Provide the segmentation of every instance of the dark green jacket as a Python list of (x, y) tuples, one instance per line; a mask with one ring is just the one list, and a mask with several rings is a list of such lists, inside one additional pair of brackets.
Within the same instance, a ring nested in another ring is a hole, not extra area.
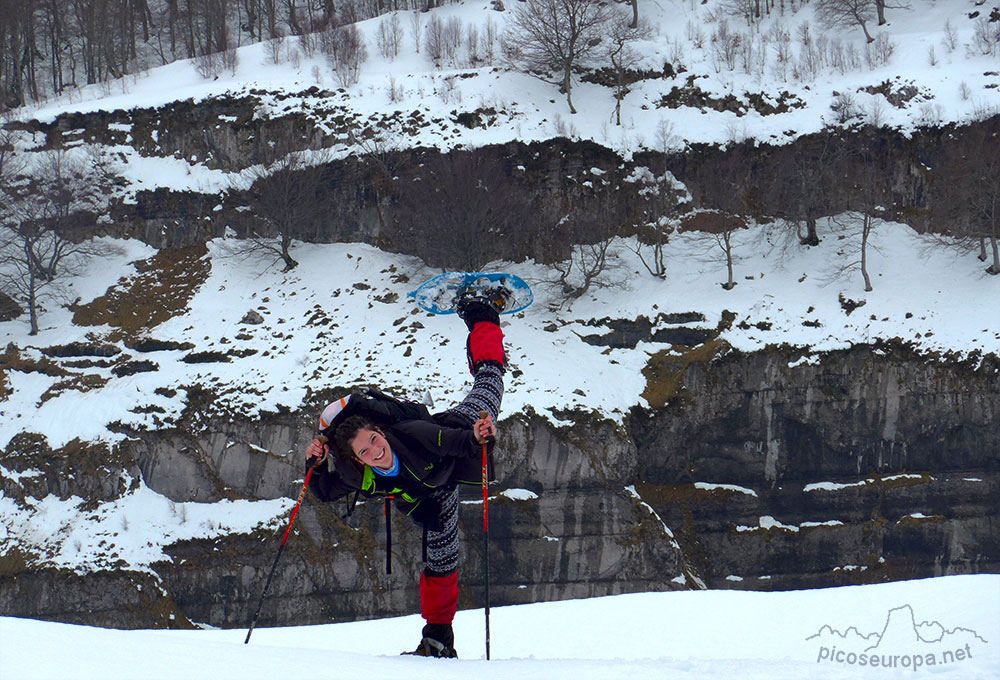
[[(389, 477), (378, 475), (370, 467), (331, 456), (328, 463), (317, 468), (310, 479), (310, 488), (321, 501), (334, 501), (356, 491), (367, 497), (394, 497), (398, 511), (411, 517), (418, 525), (434, 530), (438, 529), (438, 507), (428, 496), (437, 489), (458, 484), (482, 484), (482, 446), (476, 442), (471, 429), (454, 425), (445, 413), (430, 420), (408, 420), (380, 427), (400, 464), (399, 474)], [(488, 458), (492, 458), (492, 441), (487, 447)]]

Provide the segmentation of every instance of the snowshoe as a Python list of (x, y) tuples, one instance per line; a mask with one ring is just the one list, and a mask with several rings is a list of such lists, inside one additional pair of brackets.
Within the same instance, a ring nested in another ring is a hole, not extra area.
[(454, 302), (454, 309), (463, 320), (474, 305), (484, 305), (499, 315), (503, 313), (510, 305), (513, 295), (512, 291), (507, 288), (503, 279), (496, 282), (491, 282), (487, 280), (480, 280), (469, 286), (461, 289), (457, 292)]
[(447, 272), (431, 279), (409, 294), (420, 308), (433, 314), (446, 314), (457, 313), (464, 318), (463, 313), (475, 303), (485, 304), (498, 314), (510, 314), (523, 310), (533, 302), (533, 295), (529, 285), (518, 276), (508, 273), (489, 273)]
[(422, 631), (423, 638), (414, 652), (406, 652), (402, 655), (412, 655), (439, 658), (457, 658), (457, 654), (454, 649), (454, 634), (452, 626), (448, 624), (426, 624)]
[(401, 655), (411, 655), (438, 658), (458, 658), (456, 651), (451, 647), (439, 641), (425, 637), (421, 641), (417, 648), (411, 652), (405, 652)]

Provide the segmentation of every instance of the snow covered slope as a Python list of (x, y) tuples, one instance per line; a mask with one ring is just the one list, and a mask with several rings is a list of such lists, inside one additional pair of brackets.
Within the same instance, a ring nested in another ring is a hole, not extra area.
[[(568, 308), (558, 306), (548, 270), (530, 263), (496, 263), (534, 283), (537, 303), (505, 323), (512, 370), (504, 402), (505, 414), (532, 408), (542, 415), (579, 407), (618, 420), (634, 405), (645, 405), (643, 369), (651, 354), (670, 347), (656, 342), (642, 342), (634, 349), (612, 349), (583, 342), (582, 336), (606, 333), (612, 320), (646, 317), (658, 328), (671, 325), (657, 317), (672, 313), (697, 313), (705, 319), (687, 326), (715, 329), (728, 309), (736, 318), (720, 337), (737, 349), (751, 352), (770, 344), (790, 344), (814, 353), (898, 338), (924, 352), (965, 356), (1000, 352), (1000, 317), (995, 306), (974, 304), (976, 300), (1000, 299), (1000, 278), (986, 275), (973, 255), (923, 247), (927, 243), (903, 225), (886, 225), (876, 232), (869, 264), (876, 290), (864, 294), (860, 273), (837, 274), (830, 266), (847, 242), (822, 229), (820, 247), (787, 251), (772, 247), (764, 226), (745, 231), (737, 248), (737, 287), (724, 291), (725, 262), (715, 243), (681, 234), (670, 243), (667, 280), (650, 277), (624, 240), (614, 249), (612, 287), (597, 289)], [(461, 395), (469, 381), (461, 339), (465, 329), (455, 317), (434, 317), (418, 310), (405, 294), (436, 273), (418, 261), (357, 244), (296, 244), (293, 254), (302, 264), (290, 273), (260, 269), (260, 263), (224, 257), (217, 242), (211, 248), (211, 272), (178, 315), (149, 330), (149, 337), (184, 344), (189, 348), (136, 353), (119, 344), (133, 358), (156, 361), (156, 370), (116, 378), (110, 367), (85, 369), (107, 381), (103, 386), (56, 389), (67, 377), (34, 371), (10, 371), (8, 399), (1, 404), (0, 446), (20, 431), (42, 432), (56, 448), (76, 437), (89, 441), (120, 439), (107, 429), (110, 422), (150, 430), (173, 422), (187, 403), (189, 385), (205, 385), (220, 392), (210, 409), (252, 417), (261, 411), (299, 410), (312, 392), (336, 386), (378, 384), (396, 394), (448, 403)], [(19, 345), (24, 360), (44, 360), (42, 349), (104, 336), (114, 330), (106, 326), (75, 326), (68, 310), (56, 308), (43, 316), (41, 334), (30, 338), (23, 320), (0, 323), (0, 343)], [(127, 241), (120, 261), (102, 263), (74, 282), (73, 296), (88, 302), (133, 268), (127, 263), (152, 251)], [(261, 315), (263, 324), (240, 322), (250, 309)], [(215, 360), (191, 363), (190, 355), (215, 352)], [(588, 367), (565, 381), (568, 362)], [(866, 303), (848, 314), (840, 298)]]
[[(324, 56), (291, 38), (276, 46), (266, 43), (239, 48), (238, 68), (204, 80), (191, 61), (181, 61), (117, 81), (83, 88), (15, 114), (48, 122), (62, 113), (153, 107), (179, 100), (254, 93), (264, 101), (260, 115), (297, 111), (318, 119), (347, 113), (363, 121), (381, 121), (377, 127), (400, 144), (450, 148), (520, 140), (526, 142), (560, 136), (594, 140), (625, 155), (641, 149), (679, 148), (684, 142), (722, 143), (751, 137), (776, 144), (842, 122), (830, 106), (851, 102), (845, 122), (867, 122), (911, 132), (916, 126), (979, 119), (1000, 112), (1000, 73), (995, 46), (976, 41), (990, 10), (977, 0), (914, 0), (907, 9), (888, 9), (888, 24), (871, 31), (884, 39), (882, 57), (871, 54), (860, 28), (828, 28), (818, 22), (812, 3), (785, 2), (751, 27), (719, 2), (696, 3), (673, 0), (641, 4), (640, 15), (651, 28), (649, 37), (632, 45), (637, 56), (631, 70), (651, 74), (631, 86), (622, 104), (622, 126), (614, 125), (614, 88), (579, 80), (573, 90), (578, 113), (571, 115), (555, 84), (505, 68), (499, 41), (510, 22), (512, 11), (494, 12), (488, 3), (467, 0), (434, 9), (432, 16), (476, 30), (480, 38), (475, 56), (469, 51), (467, 36), (453, 58), (435, 61), (415, 50), (411, 12), (398, 12), (404, 36), (398, 56), (386, 59), (376, 48), (376, 34), (387, 15), (358, 24), (367, 44), (368, 60), (361, 67), (358, 82), (342, 87)], [(206, 170), (198, 161), (143, 160), (123, 145), (135, 178), (146, 186), (165, 185), (209, 191), (226, 186), (224, 174)], [(720, 62), (714, 37), (725, 22), (727, 35), (741, 35), (742, 53), (730, 63)], [(470, 128), (454, 125), (456, 113), (479, 110), (490, 123)], [(731, 97), (740, 105), (719, 111), (704, 101)], [(753, 106), (751, 99), (762, 96), (768, 104), (791, 103), (785, 111)], [(584, 68), (603, 69), (608, 62), (595, 54)], [(666, 103), (673, 89), (698, 95)], [(304, 91), (313, 86), (334, 92), (322, 98)], [(416, 127), (403, 123), (412, 114), (428, 123)], [(338, 150), (348, 154), (353, 147), (345, 140)], [(488, 50), (481, 48), (486, 34), (492, 35)], [(420, 14), (422, 36), (429, 19)], [(661, 75), (668, 64), (673, 75)]]
[(117, 631), (0, 617), (0, 675), (9, 680), (205, 679), (272, 680), (276, 678), (344, 678), (527, 679), (635, 680), (743, 678), (785, 680), (851, 678), (922, 678), (986, 680), (1000, 675), (1000, 575), (979, 575), (820, 590), (765, 593), (706, 591), (630, 595), (492, 609), (491, 616), (491, 661), (485, 661), (483, 610), (461, 611), (456, 621), (456, 646), (462, 659), (447, 661), (398, 656), (399, 651), (414, 646), (421, 622), (417, 616), (345, 624), (255, 630), (248, 646), (243, 644), (246, 630), (158, 631)]

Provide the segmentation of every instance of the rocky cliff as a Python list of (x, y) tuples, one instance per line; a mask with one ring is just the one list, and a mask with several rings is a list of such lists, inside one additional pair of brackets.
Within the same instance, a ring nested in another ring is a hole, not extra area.
[[(745, 355), (711, 340), (679, 360), (676, 354), (651, 357), (647, 370), (647, 409), (634, 409), (623, 426), (582, 412), (561, 414), (562, 426), (530, 413), (511, 414), (503, 421), (490, 523), (493, 605), (675, 588), (790, 589), (962, 573), (993, 572), (1000, 568), (997, 500), (1000, 483), (1000, 435), (992, 422), (1000, 407), (1000, 366), (994, 356), (961, 362), (915, 355), (902, 345), (869, 346), (809, 357), (781, 347)], [(215, 420), (137, 436), (114, 450), (76, 445), (52, 452), (38, 438), (18, 437), (4, 454), (4, 494), (9, 498), (77, 495), (95, 501), (117, 497), (138, 480), (174, 501), (295, 496), (303, 476), (297, 452), (310, 439), (312, 413), (277, 415), (255, 422)], [(30, 567), (33, 556), (11, 551), (0, 561), (0, 610), (5, 614), (116, 626), (245, 625), (272, 561), (281, 533), (261, 531), (174, 543), (149, 573), (110, 568), (86, 575)], [(260, 620), (262, 625), (301, 624), (408, 613), (417, 610), (416, 577), (420, 569), (420, 534), (403, 517), (393, 516), (392, 575), (385, 574), (385, 534), (381, 503), (361, 503), (348, 518), (343, 503), (324, 505), (307, 498), (279, 567)], [(481, 502), (473, 491), (462, 506), (461, 607), (481, 606), (482, 561)]]
[[(692, 145), (680, 152), (641, 151), (628, 159), (594, 142), (559, 138), (528, 144), (517, 142), (442, 153), (426, 148), (407, 148), (406, 137), (423, 129), (489, 128), (503, 112), (472, 112), (429, 120), (417, 110), (409, 117), (397, 112), (391, 119), (366, 119), (350, 110), (341, 93), (312, 88), (275, 99), (273, 93), (252, 91), (240, 97), (222, 96), (204, 102), (180, 101), (158, 108), (62, 114), (50, 122), (12, 122), (5, 127), (33, 134), (42, 142), (34, 151), (86, 144), (117, 149), (127, 148), (139, 157), (178, 159), (200, 167), (236, 173), (256, 164), (274, 162), (276, 151), (325, 150), (330, 154), (318, 169), (297, 170), (317, 208), (288, 228), (290, 237), (315, 242), (362, 241), (418, 256), (434, 267), (469, 268), (487, 261), (486, 254), (470, 254), (476, 242), (489, 237), (492, 258), (552, 262), (565, 258), (571, 243), (592, 242), (663, 215), (672, 208), (635, 178), (637, 169), (646, 168), (659, 175), (668, 170), (684, 185), (692, 200), (685, 208), (717, 209), (765, 221), (778, 217), (815, 226), (816, 218), (855, 209), (865, 200), (877, 203), (879, 215), (927, 231), (953, 231), (973, 218), (967, 191), (975, 173), (973, 161), (1000, 154), (1000, 116), (966, 124), (921, 128), (910, 133), (860, 125), (832, 127), (773, 145), (752, 140), (724, 145)], [(259, 177), (252, 190), (247, 179), (234, 174), (231, 182), (209, 192), (138, 186), (113, 206), (113, 221), (92, 226), (102, 233), (138, 238), (158, 248), (191, 246), (222, 235), (228, 227), (245, 234), (270, 179)], [(435, 187), (435, 230), (426, 230), (427, 186)], [(391, 128), (400, 137), (391, 145), (385, 136)]]

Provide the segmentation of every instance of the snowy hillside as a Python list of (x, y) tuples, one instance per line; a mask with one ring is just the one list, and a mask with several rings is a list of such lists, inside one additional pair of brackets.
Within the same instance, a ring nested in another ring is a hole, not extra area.
[[(725, 259), (714, 241), (681, 234), (671, 244), (666, 281), (648, 275), (625, 240), (618, 244), (610, 286), (562, 308), (548, 269), (529, 263), (495, 263), (536, 284), (536, 304), (505, 323), (512, 370), (503, 406), (507, 414), (530, 408), (543, 415), (578, 407), (618, 420), (634, 405), (645, 405), (643, 369), (652, 353), (671, 349), (659, 342), (641, 343), (634, 349), (612, 349), (583, 342), (582, 336), (607, 334), (611, 320), (647, 317), (657, 329), (672, 326), (668, 314), (693, 313), (704, 318), (686, 326), (716, 329), (727, 309), (736, 316), (719, 337), (743, 352), (783, 343), (801, 347), (805, 353), (842, 349), (854, 344), (899, 340), (925, 352), (962, 357), (1000, 352), (1000, 316), (989, 306), (972, 312), (952, 301), (1000, 298), (1000, 280), (983, 273), (973, 255), (923, 247), (929, 243), (902, 225), (887, 225), (875, 232), (870, 265), (876, 290), (865, 294), (860, 274), (832, 268), (852, 241), (821, 229), (821, 246), (784, 252), (762, 226), (738, 235), (737, 287), (724, 291)], [(44, 432), (54, 447), (79, 437), (85, 440), (118, 439), (106, 429), (109, 423), (152, 429), (172, 423), (186, 402), (185, 385), (211, 385), (222, 394), (210, 408), (251, 417), (258, 412), (300, 408), (311, 393), (332, 387), (375, 384), (402, 395), (446, 404), (460, 395), (469, 381), (462, 344), (464, 328), (455, 317), (427, 315), (410, 302), (405, 294), (436, 273), (416, 260), (357, 244), (297, 244), (292, 251), (301, 264), (289, 274), (223, 254), (223, 242), (212, 243), (210, 271), (188, 300), (177, 300), (177, 315), (149, 330), (149, 337), (185, 345), (154, 352), (132, 352), (133, 357), (154, 360), (157, 369), (118, 378), (109, 366), (87, 369), (108, 382), (100, 386), (54, 389), (67, 380), (57, 372), (11, 372), (0, 441), (4, 446), (18, 431)], [(30, 338), (21, 319), (0, 324), (0, 342), (18, 344), (23, 361), (60, 361), (42, 350), (114, 334), (111, 326), (73, 325), (71, 312), (56, 307), (43, 316), (41, 334)], [(148, 278), (131, 278), (135, 262), (153, 254), (151, 248), (123, 241), (117, 264), (105, 261), (74, 281), (70, 297), (87, 304), (113, 286), (122, 291), (151, 284)], [(568, 362), (589, 367), (565, 381)], [(215, 352), (216, 360), (192, 362), (191, 355)], [(259, 325), (242, 321), (251, 309), (261, 316)], [(865, 304), (852, 310), (843, 299)], [(97, 414), (86, 406), (101, 403)]]
[[(298, 112), (327, 132), (342, 118), (391, 147), (453, 148), (566, 137), (594, 141), (628, 158), (643, 150), (679, 151), (689, 144), (757, 140), (778, 145), (824, 128), (868, 123), (910, 134), (921, 126), (978, 121), (1000, 114), (1000, 63), (988, 6), (974, 0), (915, 0), (909, 10), (892, 8), (872, 47), (857, 27), (829, 29), (818, 24), (813, 4), (790, 3), (749, 27), (718, 4), (667, 0), (639, 5), (652, 32), (634, 45), (636, 79), (622, 102), (622, 125), (614, 124), (614, 89), (598, 82), (603, 63), (592, 57), (573, 84), (574, 115), (553, 83), (503, 67), (498, 41), (512, 14), (469, 1), (435, 9), (430, 15), (463, 29), (464, 43), (437, 63), (415, 47), (412, 16), (429, 21), (424, 13), (400, 12), (404, 36), (397, 57), (384, 56), (376, 47), (385, 16), (359, 24), (369, 48), (357, 82), (345, 84), (323, 55), (296, 39), (240, 47), (236, 67), (204, 78), (190, 60), (72, 92), (12, 115), (47, 122), (73, 112), (112, 111), (247, 95), (258, 118)], [(468, 389), (463, 326), (456, 318), (426, 315), (405, 294), (438, 272), (417, 258), (358, 243), (292, 243), (297, 268), (284, 273), (271, 262), (234, 256), (232, 239), (219, 238), (181, 255), (160, 253), (139, 241), (100, 238), (110, 254), (65, 281), (64, 296), (43, 303), (35, 336), (23, 316), (0, 325), (0, 449), (34, 434), (55, 450), (77, 441), (113, 444), (196, 417), (253, 421), (262, 415), (289, 414), (309, 420), (331, 396), (363, 384), (445, 408)], [(649, 274), (636, 238), (615, 238), (605, 274), (583, 297), (567, 304), (553, 268), (532, 261), (491, 263), (488, 268), (516, 272), (535, 287), (535, 305), (503, 321), (510, 363), (501, 419), (532, 411), (556, 427), (572, 425), (567, 410), (623, 424), (633, 407), (662, 407), (672, 397), (650, 391), (651, 359), (684, 360), (693, 346), (656, 339), (659, 333), (683, 329), (709, 340), (704, 360), (774, 347), (788, 366), (820, 363), (825, 353), (867, 345), (877, 354), (897, 349), (976, 370), (1000, 350), (1000, 276), (988, 276), (974, 252), (944, 246), (900, 223), (878, 224), (868, 242), (867, 265), (874, 289), (866, 292), (858, 267), (861, 233), (835, 216), (818, 220), (819, 246), (803, 248), (783, 221), (751, 225), (735, 233), (735, 287), (726, 290), (726, 257), (711, 234), (671, 233), (663, 279)], [(724, 677), (868, 677), (865, 672), (816, 659), (832, 631), (876, 632), (899, 607), (910, 604), (916, 620), (977, 630), (971, 656), (935, 669), (937, 678), (995, 677), (1000, 671), (1000, 583), (995, 576), (974, 576), (811, 593), (675, 593), (496, 610), (495, 662), (461, 661), (434, 677)], [(76, 677), (126, 677), (138, 667), (146, 677), (272, 677), (277, 674), (393, 676), (422, 674), (425, 662), (391, 656), (411, 643), (414, 619), (321, 628), (258, 631), (245, 649), (239, 631), (109, 632), (0, 618), (0, 678), (54, 678), (70, 654), (79, 662)], [(114, 500), (0, 495), (0, 553), (31, 555), (31, 568), (54, 567), (85, 574), (110, 568), (150, 573), (173, 543), (279, 527), (297, 488), (219, 503), (173, 502), (126, 473), (118, 481), (125, 492)], [(140, 146), (131, 124), (112, 123), (121, 142), (104, 147), (104, 159), (125, 179), (120, 196), (131, 206), (139, 190), (167, 188), (207, 194), (210, 207), (244, 178), (191, 155)], [(459, 652), (475, 660), (481, 612), (461, 612)], [(23, 490), (46, 477), (40, 469), (9, 469), (0, 462), (0, 478)], [(649, 327), (644, 337), (623, 347), (607, 339), (639, 319)], [(332, 157), (360, 153), (356, 138), (330, 132)], [(29, 157), (46, 139), (42, 132), (17, 134), (16, 150)], [(731, 64), (714, 46), (735, 32), (743, 34)], [(297, 465), (298, 449), (270, 450), (250, 442), (268, 455)], [(68, 154), (85, 158), (93, 151), (73, 141)], [(475, 61), (468, 45), (469, 27), (478, 28)], [(813, 526), (841, 522), (826, 515), (809, 519)], [(728, 492), (757, 497), (756, 491), (730, 485)], [(761, 515), (759, 530), (783, 524)], [(304, 152), (307, 164), (332, 158)]]
[[(6, 372), (7, 397), (0, 405), (0, 443), (5, 447), (18, 432), (42, 432), (53, 448), (74, 440), (116, 442), (129, 430), (154, 430), (173, 425), (201, 385), (218, 393), (202, 415), (237, 413), (248, 419), (265, 412), (316, 408), (314, 392), (373, 383), (403, 397), (432, 400), (440, 408), (460, 398), (469, 383), (464, 351), (464, 328), (455, 316), (430, 316), (407, 301), (406, 293), (435, 272), (415, 260), (356, 244), (297, 244), (293, 252), (301, 264), (290, 274), (219, 254), (222, 243), (212, 243), (210, 272), (188, 299), (172, 300), (177, 315), (149, 330), (149, 339), (175, 343), (155, 351), (135, 351), (118, 341), (115, 361), (82, 369), (50, 349), (114, 336), (115, 327), (73, 325), (71, 311), (56, 308), (44, 315), (41, 334), (30, 338), (23, 320), (0, 323), (0, 342), (16, 344), (20, 369)], [(794, 345), (789, 363), (818, 361), (820, 353), (864, 343), (902, 342), (930, 355), (978, 362), (983, 354), (1000, 353), (1000, 318), (994, 305), (972, 310), (952, 301), (1000, 299), (1000, 278), (983, 274), (974, 256), (924, 248), (925, 242), (903, 225), (888, 225), (875, 232), (871, 266), (876, 290), (866, 294), (857, 272), (834, 277), (829, 264), (845, 242), (823, 230), (821, 246), (788, 252), (769, 248), (764, 226), (745, 233), (748, 244), (737, 266), (738, 286), (724, 291), (725, 263), (715, 244), (682, 235), (673, 242), (666, 281), (648, 276), (624, 241), (618, 249), (617, 286), (596, 291), (568, 308), (556, 308), (544, 267), (498, 263), (536, 283), (536, 304), (504, 323), (510, 363), (502, 417), (530, 409), (559, 424), (561, 410), (579, 409), (620, 421), (632, 406), (646, 406), (644, 369), (653, 354), (687, 351), (661, 342), (641, 342), (633, 349), (614, 349), (585, 342), (582, 337), (607, 333), (614, 319), (648, 318), (656, 329), (672, 328), (669, 314), (693, 314), (704, 320), (686, 327), (716, 329), (727, 310), (736, 316), (719, 337), (735, 350), (752, 351), (771, 345)], [(199, 510), (200, 504), (140, 501), (150, 491), (141, 486), (123, 501), (103, 505), (99, 513), (77, 514), (81, 499), (46, 499), (29, 512), (8, 498), (0, 498), (6, 542), (44, 546), (45, 562), (85, 572), (122, 558), (138, 569), (162, 557), (158, 547), (194, 535), (210, 536), (263, 522), (279, 523), (290, 501), (261, 501), (235, 525), (229, 507)], [(158, 294), (148, 275), (134, 280), (134, 261), (153, 254), (150, 248), (123, 241), (117, 265), (106, 261), (75, 281), (72, 295), (85, 304), (111, 287), (126, 294), (139, 281), (142, 295)], [(153, 532), (119, 531), (139, 506)], [(137, 361), (154, 362), (140, 372), (119, 376), (114, 372)], [(243, 321), (252, 310), (261, 316), (259, 325)], [(277, 455), (299, 456), (298, 451), (273, 451)], [(865, 306), (845, 309), (843, 299)], [(72, 376), (98, 376), (87, 381)]]
[(275, 677), (454, 678), (517, 678), (546, 680), (569, 677), (585, 680), (674, 678), (696, 680), (736, 677), (759, 680), (929, 677), (953, 680), (986, 680), (1000, 675), (1000, 576), (980, 575), (823, 590), (764, 594), (714, 591), (630, 595), (492, 609), (491, 616), (491, 661), (485, 661), (483, 610), (460, 611), (455, 626), (459, 661), (397, 657), (398, 651), (410, 648), (421, 623), (418, 617), (296, 628), (258, 629), (244, 646), (245, 631), (117, 631), (0, 617), (0, 658), (3, 677), (13, 680), (118, 679), (173, 680), (183, 678), (270, 680)]
[[(648, 36), (630, 43), (629, 73), (646, 75), (632, 85), (622, 102), (621, 126), (614, 124), (614, 88), (579, 75), (572, 90), (578, 114), (569, 113), (565, 98), (551, 81), (510, 70), (502, 55), (501, 40), (511, 21), (511, 11), (496, 12), (488, 3), (465, 1), (434, 9), (431, 13), (401, 12), (358, 23), (368, 53), (354, 83), (344, 83), (312, 41), (292, 38), (238, 48), (237, 66), (202, 78), (192, 60), (176, 62), (145, 73), (76, 90), (42, 104), (12, 111), (17, 118), (49, 121), (62, 113), (154, 107), (179, 100), (252, 94), (259, 102), (258, 117), (298, 111), (332, 132), (344, 118), (382, 137), (386, 146), (450, 148), (565, 137), (593, 140), (628, 157), (637, 150), (679, 150), (687, 143), (723, 143), (752, 139), (779, 144), (830, 126), (866, 123), (912, 132), (915, 127), (985, 119), (1000, 112), (1000, 46), (986, 5), (976, 0), (917, 0), (907, 9), (889, 9), (888, 24), (871, 30), (880, 39), (868, 46), (859, 27), (829, 28), (818, 22), (813, 4), (784, 3), (750, 26), (726, 9), (739, 3), (664, 1), (641, 4), (640, 16), (649, 29)], [(225, 172), (209, 169), (200, 158), (162, 158), (137, 152), (128, 142), (110, 150), (124, 162), (124, 172), (138, 188), (168, 187), (207, 192), (227, 190), (233, 179)], [(456, 46), (437, 61), (415, 48), (415, 34), (425, 41), (429, 17), (455, 28)], [(385, 57), (377, 47), (379, 30), (396, 15), (401, 39), (396, 56)], [(597, 51), (581, 64), (581, 72), (596, 73), (608, 64)], [(357, 153), (358, 147), (342, 135), (332, 147), (337, 154)], [(459, 113), (473, 113), (478, 124), (457, 124)], [(470, 30), (478, 36), (471, 50)], [(130, 141), (128, 125), (120, 131)]]

